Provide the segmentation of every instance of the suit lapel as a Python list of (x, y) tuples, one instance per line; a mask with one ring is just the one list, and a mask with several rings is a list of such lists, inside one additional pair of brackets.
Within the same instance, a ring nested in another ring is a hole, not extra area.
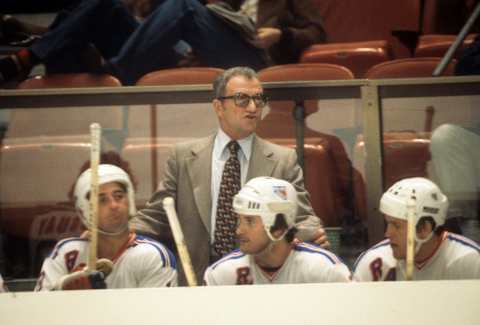
[(190, 156), (186, 158), (186, 167), (192, 186), (195, 202), (205, 227), (210, 233), (211, 223), (211, 208), (212, 204), (211, 193), (211, 163), (214, 140), (214, 136), (211, 136), (191, 148), (191, 152)]
[(277, 160), (275, 159), (273, 151), (265, 144), (265, 141), (255, 135), (253, 139), (252, 146), (252, 152), (248, 171), (247, 176), (247, 181), (253, 178), (261, 176), (272, 176), (273, 170), (277, 163)]

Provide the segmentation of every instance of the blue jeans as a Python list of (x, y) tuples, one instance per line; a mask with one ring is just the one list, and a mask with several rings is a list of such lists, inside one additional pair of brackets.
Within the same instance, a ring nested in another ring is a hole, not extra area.
[(71, 65), (70, 59), (89, 43), (93, 43), (108, 61), (113, 73), (126, 85), (132, 85), (144, 74), (158, 69), (174, 67), (179, 57), (173, 49), (178, 42), (183, 40), (191, 46), (203, 64), (209, 66), (223, 68), (242, 65), (259, 70), (267, 65), (263, 52), (243, 40), (239, 33), (216, 17), (202, 4), (196, 0), (163, 0), (142, 24), (135, 20), (120, 0), (83, 0), (76, 9), (65, 16), (41, 39), (32, 45), (31, 50), (38, 58), (47, 64), (52, 63), (65, 62), (64, 67)]

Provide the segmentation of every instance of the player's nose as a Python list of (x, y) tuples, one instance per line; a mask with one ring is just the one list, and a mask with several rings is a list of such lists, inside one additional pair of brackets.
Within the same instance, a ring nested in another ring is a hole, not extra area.
[(388, 224), (387, 225), (385, 232), (385, 237), (389, 239), (391, 239), (392, 235), (393, 235), (392, 226)]
[(242, 222), (238, 222), (237, 225), (236, 229), (235, 231), (237, 236), (239, 236), (243, 234), (244, 232), (243, 230), (244, 228), (242, 224)]
[(112, 209), (118, 209), (121, 203), (121, 202), (118, 201), (113, 198), (110, 198), (108, 204), (109, 208)]

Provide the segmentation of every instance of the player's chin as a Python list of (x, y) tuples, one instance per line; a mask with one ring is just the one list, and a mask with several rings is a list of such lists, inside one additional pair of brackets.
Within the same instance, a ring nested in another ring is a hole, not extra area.
[(116, 234), (120, 234), (128, 231), (128, 224), (123, 223), (120, 223), (116, 224), (112, 224), (105, 227), (102, 227), (102, 231), (103, 230), (109, 233)]
[(252, 252), (252, 248), (248, 241), (244, 240), (240, 240), (239, 245), (239, 250), (246, 254), (251, 254)]
[(401, 252), (398, 246), (396, 245), (392, 245), (392, 253), (395, 259), (399, 260), (404, 259), (405, 259), (405, 254)]

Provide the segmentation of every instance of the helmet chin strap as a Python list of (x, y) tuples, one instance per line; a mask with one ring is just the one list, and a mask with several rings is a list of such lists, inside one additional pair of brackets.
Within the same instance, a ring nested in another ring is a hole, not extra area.
[(254, 255), (262, 255), (268, 253), (272, 250), (274, 244), (277, 242), (281, 241), (285, 236), (288, 231), (288, 228), (280, 237), (276, 238), (272, 235), (270, 231), (265, 228), (266, 233), (270, 240), (268, 244), (259, 252)]
[[(415, 232), (415, 255), (418, 253), (422, 245), (427, 242), (433, 237), (434, 233), (433, 230), (425, 239), (422, 239), (418, 238), (417, 234)], [(402, 260), (398, 260), (396, 259), (398, 265), (401, 271), (404, 275), (405, 277), (406, 267), (406, 263), (404, 259)]]
[(426, 238), (422, 239), (419, 238), (415, 232), (415, 244), (416, 242), (415, 249), (415, 254), (417, 254), (423, 244), (427, 242), (432, 238), (434, 234), (433, 229), (432, 231)]

